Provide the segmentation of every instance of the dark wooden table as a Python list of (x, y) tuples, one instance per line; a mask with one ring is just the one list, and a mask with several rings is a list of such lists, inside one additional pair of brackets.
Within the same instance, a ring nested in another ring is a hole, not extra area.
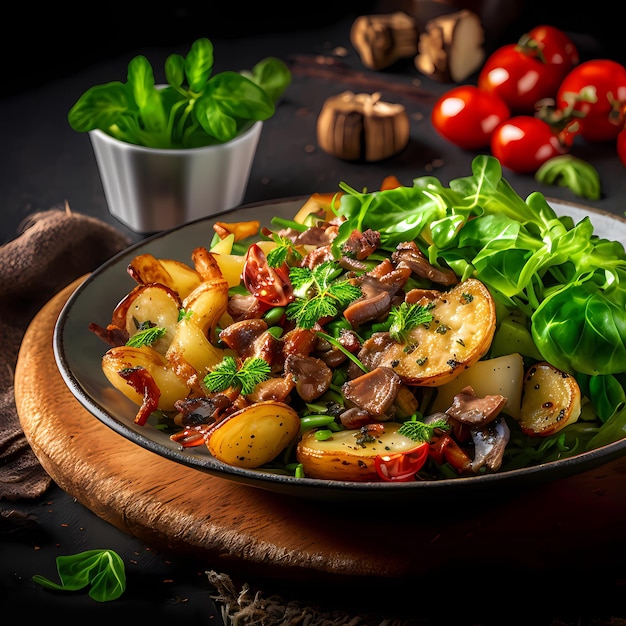
[[(430, 127), (429, 112), (435, 99), (452, 85), (433, 82), (420, 75), (409, 60), (381, 73), (365, 70), (349, 40), (349, 27), (362, 10), (349, 5), (347, 11), (332, 18), (329, 12), (295, 23), (287, 30), (262, 20), (258, 33), (248, 21), (239, 28), (231, 15), (222, 32), (213, 21), (207, 31), (216, 47), (216, 70), (249, 68), (266, 55), (278, 56), (290, 64), (294, 78), (274, 117), (265, 124), (245, 199), (247, 203), (335, 190), (342, 180), (356, 188), (376, 188), (387, 174), (394, 174), (407, 185), (416, 177), (431, 173), (446, 182), (469, 174), (473, 155), (444, 142)], [(0, 502), (3, 511), (16, 511), (0, 528), (0, 601), (34, 620), (88, 618), (94, 615), (124, 623), (139, 614), (148, 623), (220, 624), (219, 613), (210, 598), (204, 563), (182, 555), (163, 553), (104, 521), (55, 485), (36, 502)], [(185, 17), (171, 18), (177, 29), (136, 34), (123, 27), (117, 44), (90, 30), (86, 23), (73, 31), (65, 26), (58, 35), (71, 38), (54, 50), (54, 38), (40, 40), (45, 28), (40, 24), (26, 41), (37, 50), (40, 64), (29, 82), (26, 71), (14, 71), (15, 90), (5, 88), (0, 103), (0, 117), (3, 121), (0, 196), (2, 203), (0, 244), (15, 238), (21, 221), (37, 210), (68, 204), (72, 210), (102, 218), (137, 240), (141, 237), (127, 230), (109, 215), (88, 137), (73, 131), (67, 123), (67, 112), (81, 93), (93, 84), (123, 79), (129, 59), (141, 51), (160, 69), (170, 51), (186, 52), (193, 39), (205, 33), (192, 11)], [(606, 568), (565, 572), (556, 561), (553, 568), (529, 573), (492, 571), (488, 555), (459, 554), (458, 568), (407, 592), (406, 605), (415, 607), (415, 624), (557, 624), (602, 624), (613, 616), (626, 617), (624, 554), (606, 554)], [(411, 140), (407, 149), (393, 159), (371, 164), (343, 162), (321, 151), (316, 142), (316, 120), (325, 99), (346, 90), (371, 93), (379, 90), (384, 99), (405, 104), (411, 120)], [(129, 587), (122, 601), (97, 606), (84, 595), (52, 595), (30, 582), (30, 575), (38, 573), (55, 579), (55, 555), (105, 547), (116, 550), (128, 565)], [(576, 146), (576, 154), (598, 168), (604, 193), (599, 201), (580, 200), (567, 188), (540, 185), (531, 177), (504, 173), (522, 197), (539, 190), (547, 196), (578, 203), (623, 216), (626, 209), (626, 170), (617, 158), (613, 144)], [(598, 19), (573, 19), (571, 13), (555, 13), (552, 23), (568, 28), (584, 58), (607, 56), (623, 62), (607, 16), (607, 37), (596, 31)], [(390, 616), (395, 612), (380, 598), (358, 598), (359, 589), (349, 589), (350, 605), (377, 606)], [(536, 9), (525, 14), (507, 30), (517, 37), (529, 23), (538, 24), (543, 14)], [(297, 593), (284, 584), (278, 588), (269, 580), (259, 580), (267, 592)], [(317, 598), (339, 596), (335, 583), (316, 590)], [(389, 511), (390, 519), (408, 514), (408, 509)], [(506, 600), (509, 618), (503, 619), (500, 606)]]

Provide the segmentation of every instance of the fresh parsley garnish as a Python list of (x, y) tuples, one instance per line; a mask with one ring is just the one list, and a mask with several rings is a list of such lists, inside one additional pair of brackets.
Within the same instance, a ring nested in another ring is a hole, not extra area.
[(208, 373), (204, 378), (204, 383), (211, 392), (220, 392), (230, 388), (240, 389), (242, 394), (246, 395), (253, 392), (257, 384), (268, 379), (271, 373), (271, 367), (264, 359), (257, 357), (246, 358), (239, 368), (236, 359), (228, 355)]
[(164, 336), (167, 331), (165, 327), (152, 326), (141, 330), (129, 338), (126, 345), (132, 347), (139, 347), (151, 345)]
[(398, 430), (398, 433), (411, 439), (418, 442), (429, 442), (433, 435), (434, 430), (438, 428), (448, 430), (449, 426), (445, 420), (441, 419), (437, 419), (427, 424), (421, 421), (415, 420), (405, 421)]
[(272, 233), (272, 238), (276, 246), (267, 253), (266, 256), (267, 262), (270, 267), (281, 267), (285, 262), (294, 263), (302, 259), (302, 255), (297, 249), (293, 243), (289, 238)]
[(286, 311), (286, 318), (295, 321), (300, 328), (311, 329), (320, 319), (336, 317), (347, 305), (359, 298), (362, 294), (360, 287), (354, 285), (348, 280), (335, 280), (342, 274), (343, 270), (338, 264), (331, 261), (326, 261), (312, 269), (305, 267), (293, 267), (290, 271), (290, 279), (294, 288), (295, 300), (288, 305)]
[(403, 302), (398, 306), (392, 308), (389, 314), (391, 321), (389, 332), (391, 338), (400, 343), (405, 343), (409, 340), (408, 333), (413, 329), (421, 324), (428, 324), (434, 319), (430, 311), (434, 305), (428, 305), (410, 304)]
[(185, 310), (184, 308), (180, 308), (182, 309), (179, 309), (178, 320), (179, 322), (183, 320), (189, 320), (194, 312), (191, 310)]

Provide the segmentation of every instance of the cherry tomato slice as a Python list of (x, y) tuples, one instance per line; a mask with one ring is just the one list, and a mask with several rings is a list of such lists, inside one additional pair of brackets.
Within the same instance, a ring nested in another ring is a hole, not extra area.
[(415, 447), (405, 451), (391, 454), (379, 455), (375, 458), (375, 468), (379, 476), (383, 481), (394, 482), (406, 482), (414, 479), (415, 475), (424, 465), (429, 455), (429, 443), (423, 442)]
[(285, 264), (277, 268), (269, 266), (264, 251), (256, 244), (252, 244), (247, 251), (242, 273), (243, 282), (247, 290), (259, 300), (271, 306), (285, 306), (293, 300), (293, 289), (289, 277), (289, 267)]

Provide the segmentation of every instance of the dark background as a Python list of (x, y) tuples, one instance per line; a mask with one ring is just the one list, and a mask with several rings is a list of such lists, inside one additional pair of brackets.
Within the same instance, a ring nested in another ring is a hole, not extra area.
[[(199, 37), (236, 38), (261, 34), (266, 36), (312, 29), (333, 23), (345, 15), (389, 12), (400, 9), (417, 16), (428, 15), (434, 10), (470, 8), (482, 16), (486, 31), (488, 50), (515, 40), (527, 30), (539, 24), (550, 24), (569, 32), (586, 45), (583, 50), (590, 55), (621, 59), (626, 58), (622, 18), (618, 11), (620, 4), (602, 0), (576, 7), (571, 2), (530, 0), (391, 0), (383, 1), (319, 0), (315, 2), (258, 2), (245, 6), (232, 2), (177, 3), (166, 10), (156, 10), (153, 4), (133, 2), (114, 4), (87, 3), (77, 11), (59, 3), (46, 3), (35, 10), (29, 3), (19, 3), (12, 8), (12, 19), (5, 21), (5, 35), (2, 39), (3, 69), (2, 93), (10, 94), (75, 72), (97, 62), (144, 47), (187, 45)], [(217, 56), (215, 62), (225, 61)]]
[[(3, 86), (0, 95), (0, 118), (3, 124), (0, 182), (0, 244), (17, 235), (20, 224), (29, 214), (68, 202), (72, 210), (94, 215), (124, 229), (108, 214), (89, 138), (68, 128), (67, 111), (83, 91), (94, 84), (123, 79), (127, 63), (136, 53), (145, 53), (159, 73), (165, 56), (174, 51), (185, 53), (196, 38), (208, 36), (216, 48), (216, 71), (249, 67), (269, 53), (291, 62), (299, 56), (327, 55), (344, 46), (347, 56), (339, 58), (352, 78), (365, 78), (369, 83), (345, 82), (297, 73), (274, 118), (265, 123), (246, 198), (247, 203), (337, 189), (337, 182), (373, 188), (388, 174), (397, 174), (405, 185), (439, 161), (442, 180), (468, 175), (472, 155), (444, 142), (432, 131), (426, 116), (435, 96), (451, 87), (422, 78), (409, 60), (379, 74), (364, 71), (347, 37), (353, 16), (399, 9), (418, 11), (437, 2), (339, 2), (259, 3), (248, 6), (233, 2), (188, 4), (157, 8), (155, 3), (84, 4), (72, 9), (50, 2), (36, 8), (26, 2), (13, 6), (1, 39)], [(54, 618), (72, 622), (97, 615), (121, 623), (137, 623), (137, 615), (148, 624), (219, 624), (210, 601), (203, 565), (172, 555), (159, 554), (98, 518), (55, 485), (36, 502), (0, 503), (0, 509), (15, 509), (15, 514), (0, 531), (0, 604), (37, 623)], [(598, 618), (624, 614), (626, 580), (607, 580), (608, 572), (570, 573), (545, 572), (530, 580), (490, 570), (488, 555), (459, 555), (459, 571), (426, 587), (407, 591), (407, 603), (414, 603), (417, 615), (434, 616), (432, 624), (486, 624), (485, 614), (491, 615), (490, 624), (552, 625), (551, 615), (571, 616), (573, 624), (601, 624)], [(367, 165), (341, 162), (316, 148), (315, 121), (324, 99), (345, 89), (371, 91), (381, 80), (404, 91), (383, 90), (388, 99), (402, 101), (411, 114), (411, 145), (401, 154), (387, 161)], [(626, 50), (622, 43), (622, 22), (614, 4), (600, 0), (577, 9), (569, 2), (492, 0), (453, 4), (478, 10), (489, 27), (487, 50), (512, 42), (535, 25), (547, 23), (564, 29), (577, 44), (583, 60), (599, 56), (626, 62)], [(68, 598), (46, 592), (29, 581), (30, 574), (39, 573), (55, 579), (54, 558), (61, 551), (68, 553), (101, 546), (116, 549), (128, 565), (131, 584), (123, 602), (94, 608), (93, 602), (79, 594)], [(611, 145), (583, 146), (577, 154), (599, 168), (602, 181), (602, 199), (585, 203), (623, 217), (626, 206), (626, 172)], [(506, 175), (523, 197), (535, 189), (565, 201), (580, 202), (569, 189), (539, 186), (531, 176)], [(548, 601), (548, 608), (541, 619), (524, 619)], [(606, 557), (617, 567), (625, 555), (617, 554)], [(407, 509), (389, 511), (390, 517), (408, 514)], [(541, 523), (541, 512), (529, 512), (535, 523)], [(500, 603), (511, 598), (505, 614)], [(267, 581), (266, 592), (277, 590)], [(353, 602), (361, 600), (356, 589)]]

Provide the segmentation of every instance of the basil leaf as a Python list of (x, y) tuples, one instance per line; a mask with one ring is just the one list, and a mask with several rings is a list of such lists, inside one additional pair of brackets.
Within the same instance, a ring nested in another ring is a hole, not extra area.
[(192, 92), (198, 93), (203, 90), (211, 74), (214, 62), (213, 46), (209, 39), (203, 38), (194, 42), (185, 60), (185, 71), (189, 87)]
[(214, 61), (214, 49), (210, 39), (202, 38), (195, 41), (185, 57), (175, 54), (168, 56), (165, 63), (166, 86), (156, 88), (153, 69), (143, 54), (133, 58), (129, 63), (126, 83), (113, 82), (93, 87), (83, 93), (68, 113), (68, 121), (74, 130), (82, 132), (98, 129), (120, 140), (142, 146), (163, 149), (185, 149), (225, 143), (238, 135), (255, 121), (268, 119), (275, 113), (275, 102), (291, 82), (291, 73), (285, 64), (272, 56), (258, 63), (251, 72), (225, 72), (212, 76)]
[(126, 588), (126, 579), (124, 563), (120, 556), (112, 550), (90, 550), (78, 554), (56, 557), (57, 569), (61, 583), (60, 585), (40, 575), (32, 576), (33, 581), (49, 589), (67, 591), (76, 591), (81, 590), (90, 585), (89, 596), (99, 602), (115, 600), (123, 594)]
[(167, 57), (165, 64), (165, 73), (168, 84), (175, 88), (180, 88), (183, 84), (185, 78), (184, 65), (184, 58), (178, 54), (172, 54)]
[(125, 114), (135, 109), (134, 103), (126, 85), (118, 81), (114, 81), (103, 85), (95, 86), (87, 90), (72, 107), (68, 114), (68, 120), (73, 129), (83, 133), (96, 129), (100, 129), (106, 131), (113, 125)]
[(255, 65), (250, 73), (246, 72), (240, 72), (245, 76), (249, 78), (263, 89), (274, 103), (278, 101), (290, 83), (291, 81), (291, 73), (285, 64), (280, 60), (274, 57), (268, 57)]
[(131, 89), (134, 100), (137, 105), (146, 132), (160, 133), (166, 127), (167, 121), (160, 95), (155, 86), (155, 81), (152, 67), (144, 56), (140, 55), (130, 61), (128, 68), (128, 84)]

